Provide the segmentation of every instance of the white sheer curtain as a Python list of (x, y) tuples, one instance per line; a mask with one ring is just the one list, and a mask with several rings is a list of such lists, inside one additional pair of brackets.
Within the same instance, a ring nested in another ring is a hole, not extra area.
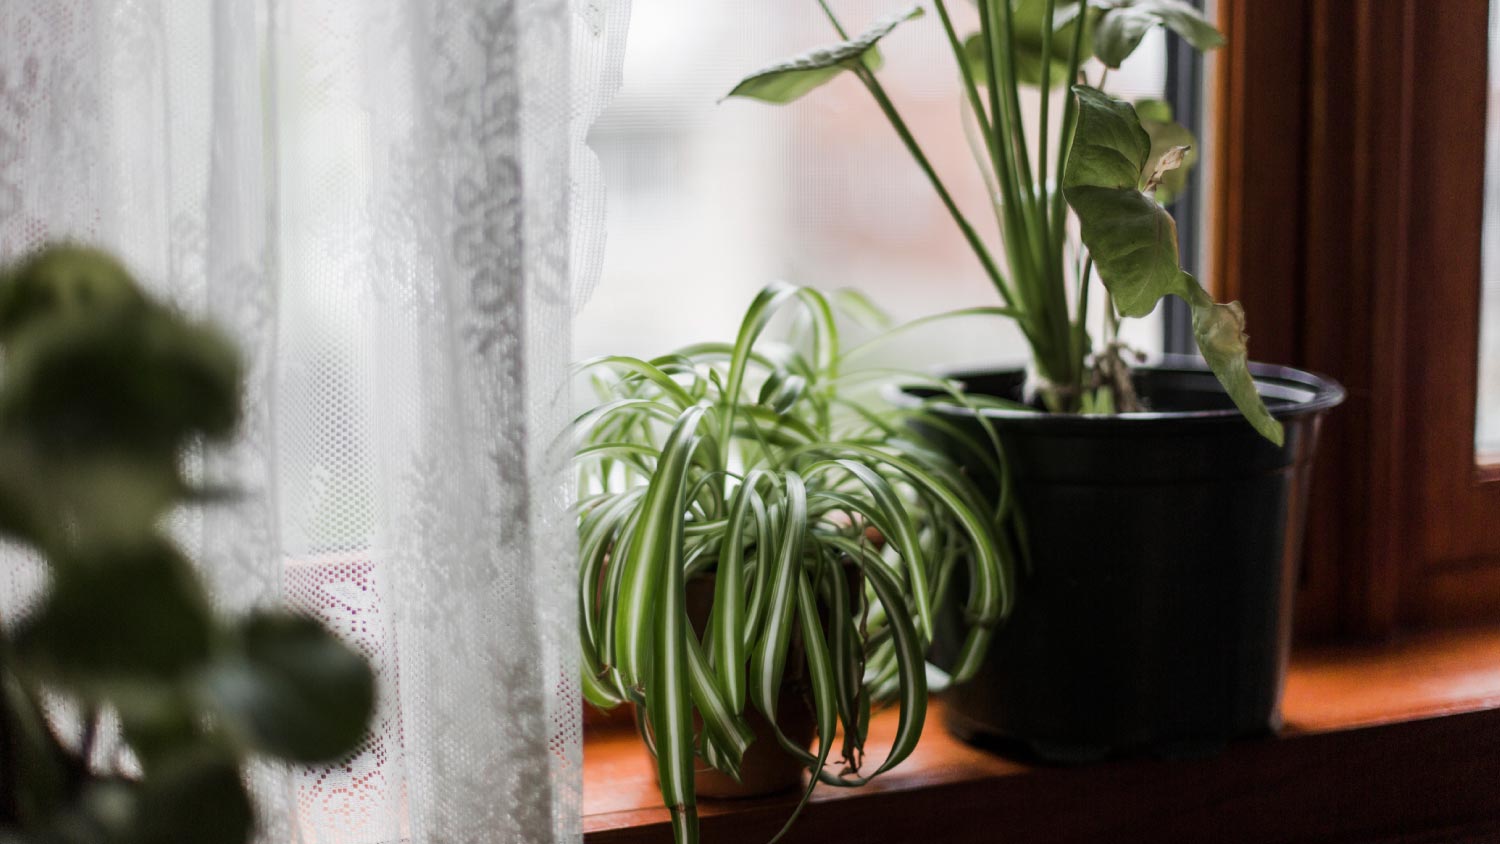
[[(203, 474), (246, 491), (242, 503), (183, 518), (178, 526), (228, 609), (283, 601), (317, 613), (373, 658), (382, 684), (379, 712), (367, 746), (342, 763), (318, 769), (255, 772), (265, 842), (499, 842), (577, 839), (581, 754), (574, 657), (573, 550), (561, 453), (551, 444), (568, 411), (569, 322), (598, 269), (602, 187), (582, 137), (616, 85), (628, 0), (0, 0), (0, 258), (11, 258), (50, 239), (71, 238), (115, 249), (142, 278), (190, 311), (210, 314), (237, 336), (251, 364), (246, 426), (233, 450), (203, 455)], [(7, 560), (0, 600), (22, 602), (35, 575)]]

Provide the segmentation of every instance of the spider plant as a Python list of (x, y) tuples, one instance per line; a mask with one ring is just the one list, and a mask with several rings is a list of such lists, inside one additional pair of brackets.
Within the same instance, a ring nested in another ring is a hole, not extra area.
[[(802, 804), (819, 781), (835, 787), (859, 786), (902, 762), (915, 748), (924, 722), (929, 680), (924, 657), (932, 640), (934, 609), (963, 578), (953, 578), (957, 566), (967, 566), (967, 636), (952, 677), (960, 681), (976, 670), (994, 627), (1010, 611), (1014, 553), (1007, 537), (1008, 500), (990, 506), (950, 460), (904, 425), (901, 412), (872, 404), (889, 371), (853, 366), (872, 346), (842, 347), (833, 303), (814, 289), (773, 284), (753, 299), (733, 343), (702, 343), (653, 360), (607, 356), (578, 365), (594, 379), (602, 402), (579, 417), (572, 428), (579, 472), (580, 620), (586, 698), (599, 708), (634, 703), (640, 735), (654, 754), (662, 793), (677, 841), (697, 841), (694, 759), (737, 778), (743, 754), (754, 737), (743, 716), (752, 705), (774, 726), (775, 740), (812, 772)], [(777, 723), (777, 697), (793, 650), (804, 660), (818, 735), (815, 751), (790, 740)], [(872, 706), (899, 707), (898, 733), (884, 762), (866, 771), (863, 753)], [(700, 636), (685, 609), (685, 582), (713, 574), (712, 609)], [(778, 312), (787, 312), (800, 327), (788, 343), (765, 340), (767, 325)], [(969, 443), (976, 456), (996, 466), (994, 444)], [(965, 402), (952, 383), (928, 378), (934, 388)], [(839, 772), (828, 768), (836, 736), (842, 735)]]
[[(1195, 338), (1207, 362), (1243, 414), (1261, 434), (1280, 445), (1284, 433), (1265, 408), (1248, 373), (1244, 315), (1238, 303), (1218, 304), (1179, 263), (1175, 222), (1161, 204), (1181, 182), (1180, 168), (1190, 163), (1191, 135), (1171, 122), (1165, 103), (1147, 102), (1140, 109), (1104, 93), (1108, 74), (1136, 49), (1149, 28), (1165, 26), (1201, 50), (1222, 45), (1222, 35), (1184, 0), (976, 0), (980, 30), (961, 38), (945, 0), (931, 0), (956, 63), (976, 163), (993, 202), (1004, 265), (995, 259), (991, 244), (958, 205), (880, 81), (878, 43), (902, 23), (925, 14), (920, 5), (883, 20), (852, 38), (824, 0), (817, 0), (842, 42), (763, 69), (743, 79), (728, 95), (781, 104), (792, 102), (843, 73), (852, 73), (869, 92), (941, 199), (1030, 345), (1037, 393), (1053, 412), (1105, 412), (1141, 410), (1132, 389), (1125, 345), (1118, 340), (1121, 318), (1147, 316), (1165, 295), (1181, 296), (1191, 308)], [(1107, 293), (1097, 351), (1086, 325), (1091, 275), (1097, 271)], [(1025, 85), (1042, 91), (1034, 129), (1041, 146), (1031, 149), (1019, 91)], [(1063, 83), (1073, 86), (1059, 116), (1052, 114), (1050, 90)], [(1091, 54), (1100, 68), (1091, 81), (1083, 70)]]

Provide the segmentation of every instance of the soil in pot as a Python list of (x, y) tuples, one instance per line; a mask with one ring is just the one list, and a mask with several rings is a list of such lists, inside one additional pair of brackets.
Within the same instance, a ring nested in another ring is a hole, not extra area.
[[(1074, 762), (1145, 750), (1167, 755), (1196, 754), (1241, 736), (1277, 728), (1308, 486), (1321, 416), (1344, 397), (1337, 384), (1306, 372), (1256, 365), (1251, 368), (1269, 408), (1287, 429), (1283, 447), (1262, 439), (1239, 415), (1214, 378), (1199, 362), (1178, 360), (1137, 371), (1137, 388), (1153, 412), (1118, 416), (1082, 416), (986, 410), (1004, 448), (1031, 560), (1020, 569), (1015, 611), (998, 633), (978, 677), (948, 692), (948, 725), (962, 737), (989, 745), (1022, 746), (1045, 760)], [(1024, 378), (1021, 370), (953, 374), (972, 392), (1018, 399)], [(971, 411), (955, 407), (936, 410), (977, 438), (984, 435)], [(958, 633), (960, 606), (945, 607), (937, 648), (940, 662), (945, 638)], [(975, 461), (967, 468), (993, 496), (999, 485)]]

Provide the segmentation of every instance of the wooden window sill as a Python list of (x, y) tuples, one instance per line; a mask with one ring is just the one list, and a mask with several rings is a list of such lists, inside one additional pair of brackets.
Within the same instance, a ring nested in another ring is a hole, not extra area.
[[(1275, 738), (1243, 741), (1212, 757), (1183, 760), (1137, 759), (1072, 768), (1032, 767), (969, 747), (950, 736), (941, 724), (941, 701), (934, 702), (920, 746), (904, 764), (863, 789), (818, 788), (788, 841), (992, 841), (1019, 842), (1182, 841), (1417, 841), (1500, 840), (1500, 626), (1422, 634), (1387, 646), (1310, 649), (1295, 655), (1284, 701), (1285, 730)], [(667, 820), (645, 755), (632, 731), (594, 730), (585, 739), (583, 827), (587, 844), (670, 840)], [(716, 843), (769, 841), (795, 804), (795, 795), (747, 801), (702, 801), (704, 840)], [(884, 713), (872, 726), (870, 760), (881, 759), (895, 727), (894, 713)]]

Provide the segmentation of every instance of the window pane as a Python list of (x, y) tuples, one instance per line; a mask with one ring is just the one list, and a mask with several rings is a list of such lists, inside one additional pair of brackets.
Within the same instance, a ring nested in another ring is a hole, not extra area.
[(1490, 54), (1484, 225), (1482, 246), (1483, 278), (1477, 419), (1476, 424), (1476, 450), (1480, 462), (1500, 462), (1500, 54), (1497, 50), (1500, 38), (1500, 4), (1492, 4), (1489, 31), (1489, 50)]
[[(837, 40), (814, 0), (634, 0), (622, 91), (590, 139), (601, 159), (609, 191), (607, 251), (601, 284), (575, 325), (577, 356), (611, 353), (651, 354), (700, 340), (732, 338), (740, 313), (757, 289), (776, 279), (830, 289), (857, 287), (902, 320), (955, 308), (999, 303), (996, 294), (931, 188), (864, 89), (848, 75), (788, 106), (718, 100), (748, 71)], [(957, 69), (935, 15), (904, 25), (882, 43), (884, 84), (969, 218), (987, 237), (997, 230), (962, 128)], [(922, 334), (900, 352), (903, 365), (1019, 362), (1028, 356), (1022, 337), (1010, 323), (969, 320)], [(1111, 92), (1130, 99), (1163, 96), (1166, 42), (1158, 30), (1109, 82)], [(909, 0), (851, 0), (833, 3), (847, 29), (858, 31), (877, 18), (909, 6)], [(1147, 352), (1161, 351), (1160, 311), (1150, 319), (1129, 321), (1126, 338)], [(978, 28), (971, 3), (954, 3), (961, 33)], [(1039, 99), (1034, 93), (1022, 102), (1034, 132)]]

